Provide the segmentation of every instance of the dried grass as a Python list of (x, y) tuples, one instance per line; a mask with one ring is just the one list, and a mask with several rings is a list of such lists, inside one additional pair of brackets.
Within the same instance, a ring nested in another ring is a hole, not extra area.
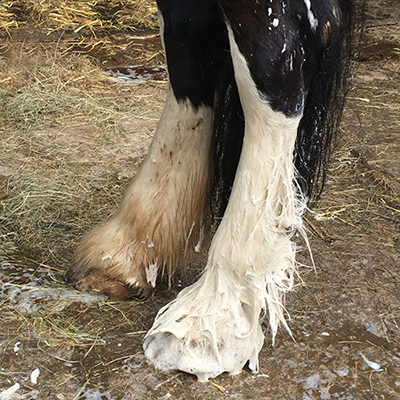
[(57, 31), (90, 32), (95, 36), (109, 29), (119, 30), (154, 29), (158, 23), (156, 3), (145, 0), (99, 0), (95, 1), (75, 0), (51, 0), (47, 1), (33, 0), (20, 0), (16, 2), (0, 2), (0, 29), (4, 30), (9, 34), (18, 29), (25, 28), (34, 28), (42, 30), (46, 35)]
[[(350, 227), (352, 240), (363, 243), (377, 244), (394, 249), (398, 248), (400, 241), (399, 227), (400, 219), (400, 185), (398, 156), (399, 146), (398, 133), (400, 129), (400, 122), (398, 118), (400, 107), (388, 80), (377, 85), (358, 84), (357, 96), (350, 96), (342, 125), (343, 131), (340, 146), (336, 151), (329, 175), (329, 184), (313, 216), (316, 221), (332, 219)], [(398, 63), (388, 63), (380, 70), (387, 76), (400, 76)], [(369, 71), (361, 64), (359, 70), (360, 80), (367, 79)], [(311, 230), (316, 231), (315, 227), (311, 226)], [(329, 239), (325, 233), (324, 239)]]
[[(135, 333), (131, 318), (132, 313), (136, 313), (135, 324), (138, 324), (137, 313), (134, 309), (138, 302), (112, 302), (104, 296), (92, 296), (88, 294), (83, 295), (61, 287), (57, 282), (51, 287), (33, 287), (28, 284), (15, 284), (7, 282), (3, 286), (3, 290), (11, 290), (16, 293), (11, 301), (7, 301), (0, 305), (2, 316), (2, 325), (14, 327), (13, 335), (20, 340), (35, 340), (39, 346), (61, 348), (65, 348), (77, 346), (89, 349), (96, 345), (105, 345), (107, 339), (120, 335), (124, 330), (131, 338)], [(112, 326), (99, 338), (99, 328), (102, 323), (95, 316), (99, 312), (109, 315), (113, 322)], [(0, 338), (7, 336), (7, 328), (0, 333)], [(25, 265), (32, 265), (31, 261), (25, 260)]]
[[(0, 108), (2, 118), (0, 125), (0, 241), (8, 248), (17, 247), (19, 252), (32, 254), (43, 262), (64, 265), (77, 241), (96, 221), (106, 218), (116, 206), (123, 187), (135, 171), (157, 121), (157, 112), (161, 111), (164, 82), (154, 83), (154, 93), (160, 93), (160, 100), (142, 94), (143, 90), (140, 86), (126, 86), (119, 84), (98, 66), (96, 60), (81, 54), (64, 52), (55, 44), (31, 48), (27, 45), (9, 43), (0, 58)], [(132, 129), (144, 129), (132, 137)]]

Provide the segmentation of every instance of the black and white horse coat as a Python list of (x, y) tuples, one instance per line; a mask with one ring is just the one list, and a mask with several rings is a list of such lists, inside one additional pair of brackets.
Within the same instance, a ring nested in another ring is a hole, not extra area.
[(84, 280), (89, 274), (100, 273), (142, 294), (154, 287), (160, 271), (170, 272), (186, 262), (192, 250), (198, 251), (209, 223), (208, 214), (224, 215), (212, 240), (204, 273), (196, 283), (182, 291), (175, 300), (160, 310), (144, 341), (145, 356), (160, 369), (188, 371), (203, 381), (226, 371), (235, 375), (248, 361), (250, 369), (257, 370), (259, 354), (264, 338), (259, 321), (262, 312), (267, 309), (273, 338), (280, 323), (287, 327), (283, 304), (284, 294), (292, 288), (296, 269), (293, 235), (297, 232), (304, 236), (302, 216), (313, 187), (319, 193), (332, 135), (340, 118), (343, 102), (345, 62), (349, 53), (351, 14), (351, 0), (158, 0), (161, 33), (167, 61), (170, 83), (164, 110), (147, 157), (140, 171), (130, 185), (116, 215), (87, 235), (78, 250), (76, 263), (67, 273), (67, 280), (72, 283)]

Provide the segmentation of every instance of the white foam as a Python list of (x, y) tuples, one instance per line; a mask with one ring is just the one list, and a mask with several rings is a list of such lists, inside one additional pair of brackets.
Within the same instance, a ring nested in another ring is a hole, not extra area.
[(37, 380), (40, 373), (40, 372), (39, 368), (37, 368), (31, 373), (30, 378), (31, 382), (36, 385), (37, 384)]
[(21, 341), (20, 343), (19, 341), (15, 343), (14, 348), (14, 352), (17, 353), (19, 352), (20, 348), (19, 346), (21, 345)]
[(108, 391), (100, 392), (96, 390), (90, 389), (88, 389), (81, 393), (79, 397), (80, 400), (102, 400), (106, 399), (109, 400), (113, 400), (109, 392)]
[(375, 362), (368, 360), (361, 352), (360, 354), (363, 359), (367, 364), (370, 367), (376, 371), (382, 370), (381, 369), (381, 365)]
[(345, 369), (338, 369), (334, 371), (336, 372), (338, 376), (347, 376), (349, 373), (349, 369), (347, 368), (343, 368)]
[(15, 383), (14, 385), (7, 389), (1, 392), (0, 393), (0, 400), (12, 400), (13, 398), (14, 393), (20, 388), (20, 384), (19, 383)]

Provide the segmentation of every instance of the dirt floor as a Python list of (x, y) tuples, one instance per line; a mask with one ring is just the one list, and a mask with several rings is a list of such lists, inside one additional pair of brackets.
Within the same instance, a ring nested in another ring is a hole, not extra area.
[[(400, 11), (396, 0), (370, 0), (363, 39), (357, 50), (353, 86), (348, 98), (339, 140), (323, 197), (306, 219), (316, 268), (300, 268), (301, 280), (286, 301), (295, 342), (282, 328), (273, 347), (268, 332), (260, 357), (260, 370), (257, 375), (245, 370), (238, 376), (224, 375), (202, 384), (186, 373), (170, 374), (158, 371), (143, 358), (142, 341), (157, 311), (199, 272), (202, 260), (198, 260), (187, 275), (176, 278), (170, 291), (164, 283), (148, 302), (118, 302), (72, 290), (63, 283), (63, 272), (70, 262), (75, 244), (90, 227), (112, 214), (129, 179), (135, 174), (145, 154), (161, 112), (167, 84), (165, 67), (157, 30), (105, 30), (95, 36), (90, 30), (46, 31), (22, 27), (0, 32), (0, 377), (0, 399), (117, 400), (144, 399), (350, 399), (400, 399), (400, 111)], [(311, 265), (305, 248), (297, 257), (302, 264)]]

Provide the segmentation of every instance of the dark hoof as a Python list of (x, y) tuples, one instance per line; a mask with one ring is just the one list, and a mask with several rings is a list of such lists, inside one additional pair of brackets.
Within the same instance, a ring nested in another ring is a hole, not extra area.
[(70, 267), (66, 272), (64, 276), (65, 283), (71, 286), (75, 286), (77, 283), (81, 281), (87, 276), (94, 272), (93, 270), (82, 268), (78, 268)]
[(117, 300), (122, 300), (137, 299), (144, 300), (150, 297), (152, 290), (150, 287), (132, 287), (121, 282), (113, 278), (107, 277), (99, 273), (94, 273), (85, 277), (84, 277), (77, 282), (75, 279), (77, 275), (74, 275), (71, 279), (70, 276), (67, 277), (69, 271), (66, 272), (65, 279), (68, 284), (68, 279), (72, 280), (72, 284), (76, 289), (89, 292), (93, 294), (106, 294), (110, 299)]

